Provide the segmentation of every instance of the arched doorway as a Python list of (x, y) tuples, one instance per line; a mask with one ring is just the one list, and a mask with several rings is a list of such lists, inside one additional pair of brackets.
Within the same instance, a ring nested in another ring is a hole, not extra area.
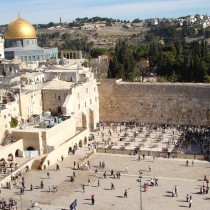
[(9, 161), (13, 161), (14, 159), (13, 154), (11, 152), (8, 156), (7, 160)]
[(80, 140), (79, 142), (79, 146), (81, 149), (83, 145), (82, 144), (82, 140)]
[(77, 142), (76, 144), (75, 142), (74, 149), (75, 150), (79, 149), (78, 148)]
[(21, 157), (22, 156), (21, 151), (22, 150), (17, 149), (15, 153), (15, 157)]
[(1, 157), (0, 162), (4, 162), (5, 160), (6, 159), (2, 158)]
[(35, 150), (34, 147), (29, 147), (25, 150), (30, 151), (34, 151)]
[(72, 153), (73, 150), (72, 147), (69, 147), (68, 152), (68, 154)]
[(84, 145), (88, 144), (87, 143), (87, 137), (85, 137), (84, 140)]

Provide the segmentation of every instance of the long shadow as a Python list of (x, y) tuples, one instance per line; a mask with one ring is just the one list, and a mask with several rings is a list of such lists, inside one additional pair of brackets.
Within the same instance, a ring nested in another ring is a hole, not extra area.
[(86, 200), (92, 200), (90, 199), (83, 199)]
[(172, 196), (170, 195), (163, 195), (161, 196), (167, 197), (171, 197), (172, 199)]
[(189, 206), (183, 205), (179, 205), (179, 207), (189, 208), (187, 207)]
[(79, 190), (77, 190), (73, 191), (76, 192), (82, 192), (83, 193), (82, 189), (81, 191)]
[(185, 202), (186, 204), (186, 200), (177, 200), (177, 202)]
[(104, 188), (104, 190), (112, 190), (109, 188)]
[(124, 198), (124, 196), (115, 196), (119, 198)]
[(88, 205), (92, 205), (92, 203), (82, 203)]
[(210, 200), (210, 198), (208, 197), (204, 198), (202, 199), (204, 200)]

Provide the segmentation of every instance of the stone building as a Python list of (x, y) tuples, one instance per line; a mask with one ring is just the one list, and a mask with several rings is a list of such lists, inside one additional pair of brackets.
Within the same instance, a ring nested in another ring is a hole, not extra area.
[(14, 58), (16, 58), (20, 60), (25, 62), (32, 61), (42, 61), (53, 58), (57, 58), (58, 56), (58, 49), (56, 48), (42, 48), (38, 46), (37, 41), (36, 33), (34, 27), (27, 21), (23, 19), (18, 17), (18, 18), (14, 20), (10, 23), (8, 25), (6, 31), (4, 35), (5, 39), (5, 58), (10, 60)]

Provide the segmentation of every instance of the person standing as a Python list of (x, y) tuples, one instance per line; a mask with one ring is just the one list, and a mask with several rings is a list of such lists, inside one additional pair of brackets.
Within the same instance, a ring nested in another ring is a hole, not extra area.
[(93, 205), (95, 204), (95, 200), (94, 195), (91, 195), (92, 206)]
[(83, 194), (85, 191), (85, 185), (82, 185)]
[(90, 187), (90, 179), (88, 177), (88, 184)]
[(125, 168), (125, 172), (128, 173), (128, 166), (126, 164)]
[(30, 188), (31, 192), (33, 189), (33, 185), (31, 183)]

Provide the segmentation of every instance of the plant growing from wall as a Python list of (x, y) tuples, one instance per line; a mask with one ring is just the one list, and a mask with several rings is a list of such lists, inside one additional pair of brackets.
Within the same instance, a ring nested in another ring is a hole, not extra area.
[(11, 117), (10, 126), (12, 128), (13, 128), (17, 127), (18, 123), (18, 120), (15, 118)]

